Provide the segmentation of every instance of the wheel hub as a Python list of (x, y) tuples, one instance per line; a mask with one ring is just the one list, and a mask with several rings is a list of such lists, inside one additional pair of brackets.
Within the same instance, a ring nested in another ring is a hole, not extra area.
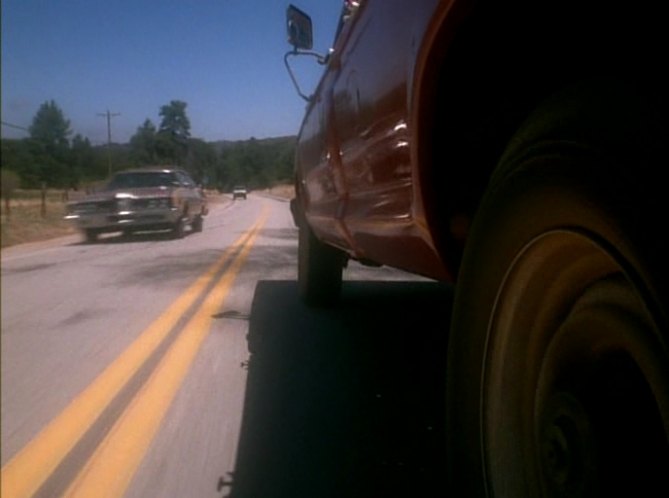
[(590, 487), (586, 481), (586, 476), (590, 475), (596, 466), (595, 444), (591, 428), (591, 422), (583, 406), (573, 395), (564, 392), (553, 395), (549, 401), (541, 423), (539, 445), (541, 468), (544, 473), (548, 496), (563, 497), (586, 496), (585, 492)]
[[(654, 470), (666, 465), (669, 456), (666, 426), (667, 390), (663, 378), (666, 367), (656, 327), (622, 267), (593, 241), (578, 233), (555, 231), (536, 238), (518, 254), (499, 289), (489, 326), (482, 406), (483, 454), (489, 496), (565, 498), (620, 495), (635, 496), (640, 489), (651, 489), (663, 474)], [(654, 457), (646, 448), (656, 448)]]

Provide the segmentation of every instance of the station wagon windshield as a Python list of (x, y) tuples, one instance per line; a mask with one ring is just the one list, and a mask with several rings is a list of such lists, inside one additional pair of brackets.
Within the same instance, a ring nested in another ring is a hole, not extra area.
[(129, 173), (117, 174), (110, 182), (107, 187), (107, 190), (112, 190), (132, 188), (170, 187), (177, 184), (177, 179), (173, 174), (164, 172), (156, 172), (136, 173)]

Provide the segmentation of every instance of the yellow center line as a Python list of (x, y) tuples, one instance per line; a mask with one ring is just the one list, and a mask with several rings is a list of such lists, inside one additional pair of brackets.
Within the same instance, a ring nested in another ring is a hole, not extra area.
[(265, 221), (260, 219), (252, 228), (235, 241), (213, 265), (182, 293), (172, 305), (164, 312), (110, 365), (55, 418), (40, 431), (28, 444), (3, 466), (0, 472), (0, 495), (4, 498), (26, 498), (33, 495), (86, 432), (128, 381), (160, 344), (175, 325), (204, 291), (230, 258)]
[(76, 497), (117, 498), (123, 495), (149, 447), (164, 417), (210, 329), (213, 317), (220, 309), (231, 289), (237, 275), (245, 261), (266, 216), (265, 214), (260, 225), (255, 227), (249, 239), (224, 275), (207, 296), (204, 302), (162, 359), (150, 377), (107, 435), (65, 494), (66, 497)]

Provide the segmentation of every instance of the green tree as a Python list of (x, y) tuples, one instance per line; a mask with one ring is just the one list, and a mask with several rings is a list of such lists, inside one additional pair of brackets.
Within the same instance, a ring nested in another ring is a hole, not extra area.
[(294, 171), (295, 153), (296, 141), (293, 139), (286, 139), (280, 146), (279, 151), (276, 155), (276, 161), (275, 165), (276, 175), (277, 182), (289, 183), (293, 183)]
[(26, 188), (34, 188), (39, 187), (41, 172), (33, 154), (34, 146), (31, 139), (2, 139), (2, 148), (1, 152), (2, 162), (2, 169), (8, 169), (17, 173), (21, 179), (22, 186)]
[(218, 188), (222, 190), (230, 190), (236, 184), (246, 184), (248, 177), (246, 173), (245, 161), (242, 144), (238, 143), (221, 152), (219, 171), (217, 178)]
[(218, 159), (215, 148), (210, 144), (202, 140), (190, 138), (188, 142), (188, 152), (185, 167), (192, 175), (196, 182), (206, 185), (210, 184), (214, 180), (216, 175), (215, 171)]
[(93, 148), (88, 138), (76, 134), (72, 141), (70, 153), (70, 187), (78, 188), (82, 181), (92, 180), (97, 178), (99, 174), (97, 170), (99, 168), (100, 158)]
[(188, 148), (188, 140), (190, 136), (190, 122), (186, 114), (187, 103), (179, 100), (172, 100), (169, 104), (162, 106), (160, 110), (161, 122), (157, 137), (157, 150), (161, 158), (173, 162), (178, 165), (182, 165), (187, 154)]
[(64, 114), (55, 101), (51, 100), (42, 104), (33, 119), (29, 130), (31, 138), (49, 149), (54, 150), (68, 146), (68, 138), (71, 133), (70, 124), (69, 120), (65, 119)]
[(68, 160), (69, 143), (68, 138), (71, 133), (70, 123), (54, 100), (45, 102), (41, 105), (33, 119), (29, 131), (34, 147), (34, 155), (39, 167), (39, 179), (53, 186), (61, 186), (69, 183), (70, 179)]
[(146, 119), (143, 125), (137, 128), (136, 133), (131, 137), (130, 141), (131, 155), (133, 162), (140, 165), (149, 165), (157, 163), (157, 131), (155, 126), (150, 119)]
[(219, 162), (216, 172), (213, 176), (214, 183), (219, 189), (228, 190), (235, 184), (242, 183), (251, 188), (262, 188), (269, 187), (277, 183), (292, 183), (293, 176), (295, 148), (295, 137), (285, 137), (260, 140), (252, 137), (249, 140), (222, 144)]

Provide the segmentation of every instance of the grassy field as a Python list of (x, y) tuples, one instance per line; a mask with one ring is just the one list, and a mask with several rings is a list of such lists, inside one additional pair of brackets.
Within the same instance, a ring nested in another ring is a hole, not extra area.
[(40, 241), (71, 234), (76, 232), (72, 226), (63, 219), (65, 208), (62, 191), (47, 191), (44, 217), (42, 211), (41, 193), (37, 191), (30, 191), (22, 190), (14, 193), (10, 203), (10, 213), (7, 212), (5, 199), (1, 200), (0, 218), (1, 232), (0, 244), (2, 248), (28, 242)]
[(295, 195), (295, 190), (293, 185), (277, 185), (271, 188), (267, 191), (272, 195), (288, 199), (292, 199)]
[[(46, 215), (42, 218), (41, 209), (41, 192), (36, 190), (17, 190), (13, 194), (10, 204), (10, 214), (6, 212), (5, 200), (1, 199), (0, 219), (1, 229), (0, 243), (2, 248), (24, 243), (40, 241), (77, 233), (73, 226), (63, 219), (65, 212), (65, 204), (62, 191), (51, 190), (47, 191), (46, 200)], [(289, 199), (294, 196), (294, 189), (292, 185), (278, 185), (268, 190), (269, 194)], [(220, 202), (226, 197), (212, 191), (207, 193), (208, 201), (212, 203)]]

